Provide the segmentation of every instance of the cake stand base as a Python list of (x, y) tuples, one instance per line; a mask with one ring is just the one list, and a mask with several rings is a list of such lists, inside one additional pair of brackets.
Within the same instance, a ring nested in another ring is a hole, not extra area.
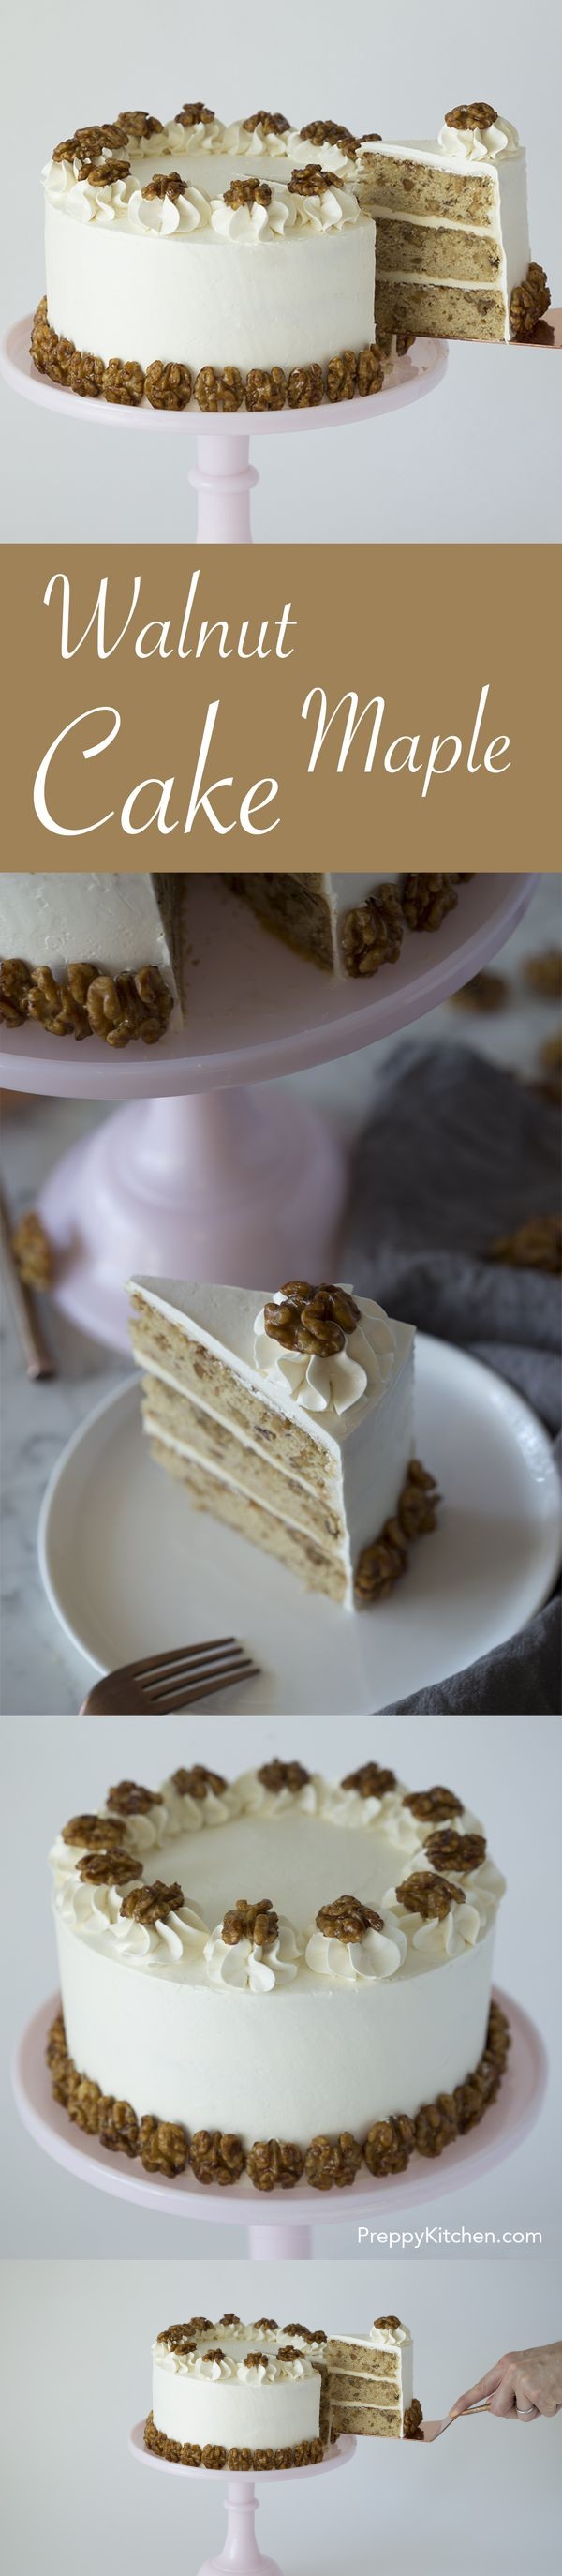
[(282, 1092), (268, 1086), (128, 1103), (100, 1125), (88, 1140), (74, 1147), (49, 1174), (37, 1206), (54, 1253), (54, 1300), (70, 1320), (101, 1341), (128, 1350), (126, 1280), (136, 1273), (253, 1287), (295, 1275), (329, 1276), (346, 1187), (345, 1155), (337, 1139), (317, 1115)]
[[(148, 2450), (144, 2442), (144, 2426), (139, 2422), (129, 2435), (129, 2447), (135, 2458), (153, 2470), (185, 2479), (194, 2478), (211, 2485), (227, 2477), (225, 2504), (227, 2519), (226, 2543), (220, 2554), (206, 2560), (198, 2572), (198, 2576), (218, 2576), (219, 2571), (235, 2571), (238, 2576), (283, 2576), (278, 2562), (260, 2553), (255, 2534), (255, 2516), (261, 2499), (256, 2495), (254, 2478), (229, 2474), (224, 2471), (185, 2468), (181, 2463), (169, 2462)], [(306, 2467), (266, 2472), (268, 2488), (309, 2477), (318, 2478), (347, 2464), (355, 2454), (356, 2440), (349, 2436), (341, 2436), (323, 2459)]]

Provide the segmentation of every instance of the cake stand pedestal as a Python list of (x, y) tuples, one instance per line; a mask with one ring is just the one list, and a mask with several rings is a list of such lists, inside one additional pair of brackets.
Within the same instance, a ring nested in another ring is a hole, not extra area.
[(129, 1350), (125, 1280), (133, 1273), (200, 1279), (250, 1287), (293, 1276), (330, 1277), (346, 1188), (346, 1155), (341, 1139), (300, 1099), (273, 1087), (273, 1079), (333, 1061), (408, 1027), (486, 965), (512, 932), (532, 897), (532, 875), (482, 875), (463, 887), (461, 900), (434, 937), (424, 934), (405, 940), (400, 960), (371, 981), (337, 982), (267, 935), (246, 906), (213, 876), (193, 877), (188, 929), (193, 957), (185, 1028), (150, 1049), (137, 1042), (118, 1054), (96, 1039), (79, 1046), (52, 1038), (35, 1023), (0, 1033), (0, 1082), (5, 1087), (119, 1104), (116, 1113), (53, 1167), (37, 1204), (54, 1252), (54, 1299), (71, 1321), (113, 1347)]
[(291, 2193), (258, 2194), (244, 2175), (239, 2183), (224, 2189), (198, 2184), (188, 2170), (171, 2181), (150, 2175), (120, 2154), (107, 2153), (97, 2138), (75, 2128), (63, 2106), (53, 2099), (45, 2056), (48, 2031), (61, 2005), (56, 1993), (33, 2016), (22, 2035), (13, 2064), (12, 2081), (16, 2105), (24, 2127), (39, 2147), (74, 2177), (125, 2201), (174, 2218), (179, 2228), (183, 2218), (196, 2222), (245, 2226), (250, 2260), (305, 2258), (312, 2256), (312, 2230), (328, 2224), (376, 2230), (389, 2219), (399, 2225), (402, 2211), (419, 2209), (438, 2195), (441, 2200), (493, 2170), (520, 2146), (540, 2115), (547, 2082), (548, 2062), (545, 2047), (536, 2025), (512, 1998), (495, 1989), (495, 1999), (508, 2015), (512, 2043), (500, 2092), (480, 2125), (455, 2141), (439, 2160), (437, 2181), (434, 2163), (415, 2154), (404, 2174), (384, 2181), (361, 2173), (352, 2187), (324, 2194), (301, 2182)]
[(136, 408), (81, 397), (51, 383), (36, 370), (29, 347), (33, 316), (19, 319), (6, 334), (0, 349), (0, 370), (14, 392), (57, 413), (61, 420), (107, 428), (121, 435), (155, 434), (184, 439), (189, 432), (196, 440), (196, 464), (189, 469), (189, 480), (196, 492), (198, 508), (196, 536), (197, 544), (251, 543), (250, 494), (260, 478), (256, 467), (250, 463), (250, 439), (308, 434), (371, 423), (393, 411), (405, 408), (437, 388), (448, 364), (445, 343), (419, 338), (405, 357), (393, 360), (380, 393), (338, 404), (323, 403), (316, 408), (272, 413), (203, 414), (194, 402), (182, 412), (155, 411), (146, 401)]
[[(227, 2537), (221, 2554), (205, 2560), (197, 2576), (223, 2576), (223, 2571), (235, 2571), (235, 2576), (271, 2576), (283, 2576), (278, 2562), (260, 2552), (255, 2535), (255, 2516), (261, 2499), (256, 2493), (255, 2478), (221, 2471), (185, 2468), (181, 2463), (169, 2462), (148, 2450), (144, 2442), (144, 2425), (140, 2421), (129, 2435), (129, 2448), (136, 2459), (150, 2468), (185, 2479), (191, 2477), (210, 2485), (219, 2481), (226, 2484), (225, 2505), (227, 2517)], [(290, 2470), (273, 2470), (266, 2473), (268, 2487), (300, 2481), (304, 2477), (318, 2477), (348, 2464), (355, 2454), (356, 2440), (342, 2434), (322, 2461)]]

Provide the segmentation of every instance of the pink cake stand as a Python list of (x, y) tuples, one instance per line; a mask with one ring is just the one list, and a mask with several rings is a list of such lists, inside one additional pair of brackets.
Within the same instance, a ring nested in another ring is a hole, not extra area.
[(247, 412), (227, 415), (202, 414), (194, 402), (182, 413), (155, 411), (147, 402), (135, 409), (77, 396), (51, 383), (36, 370), (29, 349), (32, 315), (19, 319), (7, 333), (0, 350), (0, 368), (12, 391), (57, 413), (61, 420), (101, 425), (122, 435), (146, 431), (169, 437), (196, 436), (196, 462), (189, 472), (189, 480), (198, 495), (196, 543), (251, 543), (250, 494), (260, 478), (256, 467), (250, 463), (250, 439), (290, 434), (307, 434), (370, 423), (394, 410), (403, 409), (434, 390), (444, 377), (448, 351), (443, 343), (419, 338), (405, 357), (393, 361), (381, 393), (341, 404), (325, 403), (313, 409), (251, 415), (251, 432)]
[(266, 934), (245, 906), (213, 876), (193, 878), (190, 944), (194, 959), (185, 1029), (152, 1048), (137, 1044), (117, 1053), (96, 1039), (81, 1045), (53, 1039), (34, 1024), (0, 1034), (0, 1082), (5, 1088), (120, 1103), (116, 1113), (61, 1160), (48, 1177), (37, 1204), (55, 1254), (55, 1301), (70, 1320), (113, 1348), (128, 1349), (124, 1281), (136, 1272), (248, 1285), (295, 1275), (329, 1276), (347, 1185), (346, 1157), (340, 1139), (308, 1105), (271, 1086), (273, 1078), (332, 1061), (410, 1026), (486, 965), (511, 934), (533, 894), (533, 875), (489, 875), (475, 877), (437, 934), (407, 938), (397, 965), (383, 969), (373, 981), (337, 982)]
[(537, 2027), (514, 2000), (497, 1989), (495, 1998), (509, 2016), (512, 2043), (503, 2084), (482, 2125), (451, 2145), (439, 2160), (437, 2186), (435, 2164), (415, 2154), (403, 2175), (385, 2180), (360, 2175), (349, 2189), (324, 2194), (302, 2184), (289, 2194), (280, 2191), (265, 2195), (257, 2194), (244, 2175), (238, 2184), (223, 2190), (198, 2184), (189, 2172), (170, 2181), (148, 2175), (119, 2154), (108, 2154), (96, 2138), (73, 2127), (62, 2105), (53, 2100), (44, 2054), (48, 2031), (61, 2002), (55, 1993), (29, 2021), (19, 2043), (12, 2070), (13, 2089), (20, 2120), (37, 2145), (74, 2177), (133, 2204), (178, 2219), (246, 2226), (250, 2259), (310, 2258), (312, 2251), (312, 2228), (328, 2224), (374, 2227), (434, 2199), (438, 2187), (440, 2200), (495, 2169), (519, 2147), (539, 2117), (547, 2084), (548, 2062), (545, 2047)]
[[(206, 2560), (199, 2571), (199, 2576), (223, 2576), (223, 2571), (235, 2571), (238, 2576), (283, 2576), (278, 2562), (260, 2553), (255, 2534), (255, 2516), (260, 2501), (255, 2490), (255, 2478), (226, 2472), (184, 2468), (181, 2463), (169, 2462), (148, 2451), (144, 2443), (144, 2426), (141, 2420), (129, 2434), (129, 2447), (134, 2457), (147, 2467), (185, 2478), (190, 2477), (209, 2484), (226, 2481), (227, 2538), (221, 2555)], [(266, 2472), (268, 2487), (300, 2481), (304, 2477), (316, 2477), (346, 2465), (353, 2458), (356, 2448), (355, 2438), (341, 2434), (324, 2459), (307, 2467)]]

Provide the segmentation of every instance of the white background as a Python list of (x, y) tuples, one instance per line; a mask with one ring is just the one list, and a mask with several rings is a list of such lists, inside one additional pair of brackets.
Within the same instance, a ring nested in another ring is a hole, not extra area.
[[(188, 13), (174, 0), (96, 0), (95, 14), (71, 0), (31, 0), (10, 12), (2, 165), (2, 328), (34, 307), (44, 288), (40, 171), (56, 141), (82, 123), (110, 116), (137, 100), (165, 118), (192, 92), (230, 119), (268, 102), (300, 123), (329, 115), (360, 133), (372, 126), (393, 139), (435, 137), (447, 109), (461, 99), (485, 96), (519, 128), (528, 152), (531, 250), (548, 270), (554, 305), (562, 302), (559, 151), (562, 21), (557, 0), (416, 0), (282, 0), (282, 9), (237, 8), (228, 0)], [(260, 441), (261, 483), (254, 502), (254, 534), (260, 541), (546, 541), (562, 534), (557, 462), (562, 356), (547, 351), (452, 345), (445, 384), (412, 410), (330, 435)], [(192, 540), (196, 505), (186, 479), (193, 437), (168, 439), (165, 451), (145, 436), (98, 429), (30, 406), (0, 389), (5, 458), (0, 536), (8, 540)], [(501, 617), (501, 597), (482, 602)]]
[[(154, 1787), (181, 1762), (202, 1759), (230, 1777), (279, 1753), (335, 1779), (371, 1755), (392, 1766), (412, 1787), (443, 1780), (455, 1788), (484, 1823), (491, 1852), (508, 1879), (508, 1893), (499, 1911), (494, 1980), (531, 2012), (552, 2051), (553, 2065), (540, 2124), (510, 2160), (475, 2186), (467, 2180), (461, 2192), (440, 2199), (440, 2167), (434, 2166), (434, 2199), (418, 2214), (407, 2210), (407, 2223), (475, 2228), (543, 2230), (542, 2262), (550, 2266), (560, 2223), (559, 2150), (562, 2111), (559, 2034), (559, 1951), (560, 1741), (554, 1721), (498, 1718), (353, 1720), (337, 1722), (223, 1719), (113, 1720), (13, 1720), (4, 1723), (2, 1768), (5, 1816), (2, 1870), (3, 1935), (5, 2031), (0, 2126), (5, 2153), (0, 2225), (0, 2256), (113, 2255), (244, 2254), (246, 2237), (238, 2227), (214, 2225), (148, 2214), (67, 2176), (22, 2133), (9, 2093), (7, 2067), (23, 2025), (58, 1984), (47, 1855), (55, 1834), (70, 1815), (99, 1806), (112, 1782), (132, 1774)], [(333, 2195), (333, 2223), (315, 2230), (314, 2253), (356, 2258), (359, 2269), (371, 2266), (343, 2194)], [(530, 2255), (512, 2249), (503, 2256), (505, 2269), (527, 2270)], [(396, 2309), (404, 2297), (397, 2281), (393, 2293), (377, 2299), (379, 2312)], [(459, 2250), (455, 2267), (465, 2273), (472, 2256)], [(402, 2225), (398, 2185), (391, 2224)], [(481, 2250), (478, 2269), (487, 2271), (491, 2252)]]
[[(7, 2564), (11, 2576), (31, 2576), (34, 2569), (56, 2568), (57, 2576), (115, 2576), (121, 2570), (147, 2576), (162, 2568), (194, 2576), (202, 2554), (223, 2546), (222, 2485), (158, 2473), (128, 2454), (127, 2433), (151, 2406), (151, 2341), (168, 2323), (191, 2313), (262, 2312), (321, 2325), (329, 2332), (367, 2332), (374, 2314), (401, 2311), (414, 2335), (415, 2383), (427, 2419), (442, 2417), (456, 2396), (507, 2350), (561, 2338), (560, 2285), (544, 2265), (469, 2267), (460, 2280), (451, 2268), (403, 2266), (399, 2288), (388, 2264), (373, 2265), (362, 2281), (349, 2267), (317, 2264), (313, 2277), (297, 2264), (263, 2265), (252, 2284), (246, 2266), (167, 2262), (144, 2264), (4, 2265), (2, 2440), (6, 2450)], [(432, 2446), (362, 2441), (346, 2469), (285, 2486), (259, 2481), (258, 2544), (272, 2551), (291, 2576), (438, 2576), (554, 2576), (562, 2419), (525, 2425), (485, 2417), (462, 2420)]]

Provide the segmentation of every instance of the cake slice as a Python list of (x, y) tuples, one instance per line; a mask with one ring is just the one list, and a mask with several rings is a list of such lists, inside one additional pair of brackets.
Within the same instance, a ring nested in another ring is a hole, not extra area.
[(339, 978), (373, 976), (383, 965), (397, 963), (406, 931), (436, 931), (449, 911), (458, 903), (458, 888), (470, 879), (461, 874), (431, 872), (403, 874), (386, 871), (375, 874), (368, 871), (334, 872), (235, 873), (225, 878), (232, 891), (244, 899), (264, 925), (292, 948)]
[(358, 192), (362, 205), (376, 217), (376, 332), (380, 343), (397, 332), (503, 343), (529, 337), (551, 301), (544, 271), (530, 257), (525, 152), (514, 127), (499, 118), (490, 103), (481, 101), (449, 110), (435, 142), (384, 142), (378, 138), (363, 148)]
[(135, 1036), (152, 1044), (169, 1029), (181, 1027), (184, 990), (182, 927), (182, 879), (168, 874), (75, 872), (3, 874), (0, 883), (0, 1018), (13, 1027), (33, 1019), (55, 1035), (98, 1036), (119, 1047)]
[(408, 1538), (434, 1526), (436, 1496), (433, 1481), (413, 1457), (413, 1327), (387, 1317), (379, 1305), (340, 1288), (293, 1281), (269, 1298), (258, 1291), (140, 1276), (130, 1282), (132, 1348), (143, 1375), (143, 1423), (155, 1460), (186, 1487), (191, 1501), (282, 1561), (304, 1584), (347, 1606), (381, 1597), (407, 1566)]
[(323, 2352), (323, 2362), (327, 2375), (332, 2434), (348, 2433), (360, 2437), (400, 2439), (417, 2437), (422, 2418), (422, 2410), (413, 2394), (413, 2344), (409, 2331), (395, 2316), (376, 2320), (368, 2338), (350, 2337), (329, 2338)]

